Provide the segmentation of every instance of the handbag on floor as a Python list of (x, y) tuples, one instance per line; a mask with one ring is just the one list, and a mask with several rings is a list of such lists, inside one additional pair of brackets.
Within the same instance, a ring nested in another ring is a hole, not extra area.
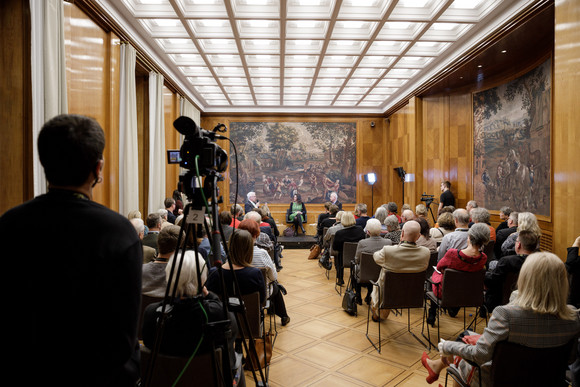
[(320, 255), (319, 262), (320, 266), (324, 268), (326, 270), (331, 270), (332, 266), (332, 261), (331, 263), (329, 249), (324, 249), (323, 253)]
[(292, 227), (288, 227), (283, 231), (283, 235), (286, 237), (292, 237), (294, 234), (294, 229)]
[(316, 259), (319, 257), (321, 250), (321, 249), (320, 245), (316, 244), (313, 244), (310, 249), (310, 252), (308, 257), (309, 261), (311, 259)]
[(351, 284), (352, 282), (349, 276), (349, 281), (344, 294), (342, 302), (342, 307), (349, 315), (357, 316), (357, 312), (356, 293), (354, 289), (352, 288)]
[[(252, 370), (256, 371), (260, 368), (264, 368), (270, 364), (272, 353), (272, 340), (270, 332), (266, 333), (264, 338), (255, 338), (254, 341), (255, 346), (257, 355), (259, 360), (259, 368), (255, 364), (255, 358), (252, 352), (249, 353), (246, 358), (246, 362), (244, 366), (244, 370)], [(249, 350), (251, 351), (251, 349), (248, 345)]]

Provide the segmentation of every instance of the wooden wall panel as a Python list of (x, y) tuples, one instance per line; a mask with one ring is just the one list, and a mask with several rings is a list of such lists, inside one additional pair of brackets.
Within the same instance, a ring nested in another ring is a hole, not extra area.
[[(166, 149), (180, 149), (181, 145), (178, 131), (174, 128), (173, 123), (179, 116), (179, 96), (166, 87), (163, 88), (164, 108), (165, 143)], [(178, 164), (166, 164), (166, 197), (172, 197), (173, 191), (177, 188), (179, 179), (180, 169)]]
[(580, 190), (580, 154), (578, 145), (580, 141), (580, 96), (578, 92), (580, 88), (580, 72), (579, 53), (577, 45), (580, 40), (580, 0), (562, 0), (555, 3), (555, 21), (557, 26), (555, 30), (553, 104), (552, 158), (553, 166), (552, 199), (553, 247), (555, 253), (565, 260), (567, 246), (571, 246), (576, 237), (580, 236), (580, 202), (578, 194)]
[(32, 176), (32, 112), (30, 66), (30, 17), (29, 2), (17, 0), (0, 1), (0, 86), (0, 123), (0, 180), (0, 216), (7, 210), (33, 197)]
[(103, 128), (106, 138), (104, 175), (103, 183), (96, 186), (93, 192), (94, 200), (114, 210), (118, 210), (118, 192), (119, 188), (118, 177), (118, 102), (119, 80), (119, 38), (113, 34), (106, 32), (75, 5), (70, 3), (64, 3), (65, 21), (65, 43), (67, 91), (69, 113), (86, 115), (95, 118)]
[(149, 113), (148, 72), (138, 65), (136, 67), (136, 93), (137, 115), (137, 124), (139, 172), (139, 209), (144, 218), (147, 213), (147, 208), (149, 189)]

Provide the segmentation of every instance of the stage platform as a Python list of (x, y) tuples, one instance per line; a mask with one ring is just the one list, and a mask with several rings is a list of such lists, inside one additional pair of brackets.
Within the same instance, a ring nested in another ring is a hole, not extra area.
[(278, 242), (282, 244), (285, 249), (309, 249), (316, 241), (315, 236), (299, 234), (298, 236), (286, 237), (282, 235), (278, 237)]

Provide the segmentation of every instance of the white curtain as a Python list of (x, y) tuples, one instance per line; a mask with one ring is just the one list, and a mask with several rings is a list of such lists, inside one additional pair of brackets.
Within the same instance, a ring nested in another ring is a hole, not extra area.
[(38, 133), (45, 122), (56, 115), (68, 112), (66, 77), (66, 67), (64, 43), (64, 9), (63, 0), (48, 0), (42, 1), (30, 0), (31, 22), (31, 66), (33, 123), (32, 127), (33, 149), (33, 184), (35, 196), (46, 192), (46, 181), (43, 169), (38, 158), (37, 141)]
[(164, 116), (163, 85), (164, 80), (162, 75), (154, 72), (150, 72), (149, 77), (149, 178), (148, 213), (154, 212), (163, 207), (163, 203), (166, 196), (166, 160), (165, 139)]
[(126, 216), (130, 211), (139, 209), (139, 177), (138, 166), (139, 162), (138, 153), (138, 141), (136, 91), (136, 78), (135, 74), (136, 56), (136, 50), (131, 46), (127, 44), (121, 44), (120, 51), (121, 55), (120, 74), (119, 135), (119, 212)]
[(180, 103), (180, 115), (190, 117), (199, 127), (200, 123), (200, 111), (190, 102), (185, 98), (181, 96)]

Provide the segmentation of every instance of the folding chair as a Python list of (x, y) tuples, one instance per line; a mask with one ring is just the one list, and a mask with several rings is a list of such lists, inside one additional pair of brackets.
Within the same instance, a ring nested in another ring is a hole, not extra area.
[[(425, 271), (414, 273), (398, 273), (386, 271), (383, 284), (378, 284), (378, 281), (370, 281), (375, 286), (379, 286), (380, 289), (379, 294), (379, 316), (380, 314), (380, 309), (408, 309), (408, 332), (418, 341), (427, 348), (427, 345), (416, 336), (410, 329), (410, 308), (422, 308), (424, 303), (424, 293)], [(372, 341), (368, 334), (370, 319), (370, 305), (367, 316), (367, 326), (366, 337), (380, 354), (381, 350), (381, 325), (379, 321), (379, 337), (378, 348)]]
[[(360, 277), (358, 281), (360, 285), (370, 284), (374, 281), (375, 283), (378, 279), (381, 271), (381, 266), (375, 263), (373, 256), (373, 253), (362, 252), (359, 263), (360, 269)], [(370, 303), (367, 307), (370, 308)]]
[[(566, 372), (572, 348), (577, 341), (574, 339), (561, 346), (544, 348), (534, 348), (507, 341), (500, 342), (495, 345), (490, 370), (490, 385), (496, 387), (525, 387), (562, 386), (569, 386), (566, 377)], [(462, 387), (469, 387), (457, 368), (453, 365), (447, 368), (446, 379), (446, 386), (449, 375)], [(481, 370), (479, 364), (469, 361), (472, 366), (476, 368), (481, 387)]]
[(150, 304), (163, 301), (163, 297), (153, 297), (145, 295), (142, 295), (141, 300), (141, 308), (139, 321), (138, 326), (138, 340), (142, 340), (143, 339), (142, 335), (142, 331), (143, 317), (145, 310)]
[[(351, 269), (351, 263), (355, 258), (356, 251), (358, 244), (357, 242), (343, 242), (342, 261), (342, 267), (345, 268)], [(335, 285), (335, 290), (342, 296), (342, 286)]]
[[(467, 329), (466, 322), (465, 307), (476, 307), (475, 316), (469, 327), (474, 323), (474, 330), (476, 329), (478, 310), (483, 304), (483, 283), (485, 271), (483, 270), (475, 272), (465, 272), (452, 269), (446, 269), (443, 275), (442, 298), (437, 298), (433, 291), (428, 290), (425, 294), (426, 301), (429, 300), (437, 306), (437, 331), (438, 335), (437, 344), (440, 338), (440, 325), (439, 312), (441, 308), (464, 308), (464, 329)], [(429, 342), (430, 346), (438, 347), (432, 343), (430, 337), (430, 330), (426, 323), (428, 302), (425, 302), (422, 329), (422, 334)], [(428, 336), (424, 336), (424, 328), (426, 324)]]
[(494, 260), (495, 260), (495, 254), (494, 250), (495, 246), (495, 241), (491, 240), (490, 240), (489, 241), (485, 246), (483, 251), (486, 255), (487, 256), (486, 267), (489, 268), (489, 263)]

